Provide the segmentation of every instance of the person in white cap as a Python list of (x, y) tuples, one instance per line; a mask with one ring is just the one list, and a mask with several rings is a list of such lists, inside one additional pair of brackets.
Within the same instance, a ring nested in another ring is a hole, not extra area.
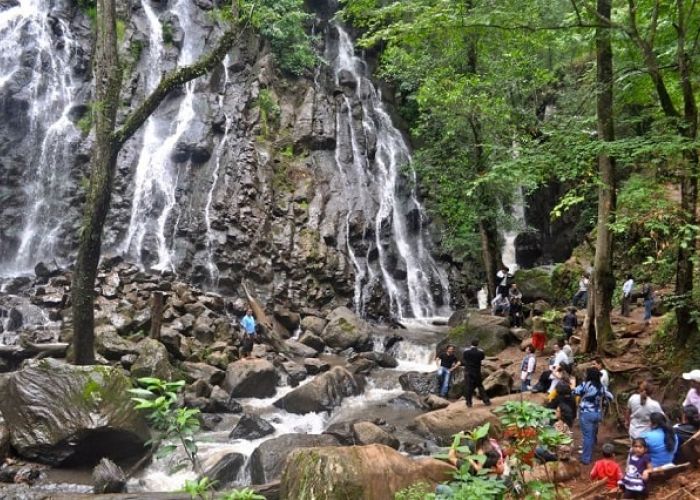
[(695, 369), (687, 373), (683, 373), (683, 379), (690, 381), (691, 387), (687, 394), (683, 403), (683, 406), (690, 405), (694, 406), (700, 410), (700, 369)]

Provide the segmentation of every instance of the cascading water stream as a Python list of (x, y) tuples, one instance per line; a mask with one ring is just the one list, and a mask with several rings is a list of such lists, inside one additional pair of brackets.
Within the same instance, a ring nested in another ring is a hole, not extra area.
[(73, 106), (77, 87), (73, 81), (71, 60), (78, 44), (71, 38), (68, 23), (59, 17), (55, 18), (57, 25), (51, 26), (45, 1), (39, 0), (19, 0), (16, 5), (0, 12), (0, 95), (17, 78), (28, 81), (25, 88), (28, 93), (28, 149), (33, 154), (26, 159), (27, 165), (24, 176), (25, 209), (18, 249), (13, 259), (6, 263), (0, 274), (18, 274), (30, 271), (37, 261), (56, 259), (56, 246), (61, 243), (68, 224), (72, 222), (68, 209), (71, 166), (73, 151), (81, 136), (68, 115)]
[(206, 229), (206, 244), (207, 260), (206, 265), (209, 276), (210, 284), (215, 287), (217, 284), (219, 276), (219, 270), (214, 260), (214, 247), (215, 235), (212, 230), (211, 219), (211, 208), (213, 201), (214, 195), (218, 182), (220, 174), (222, 158), (226, 150), (228, 144), (232, 121), (232, 117), (224, 112), (226, 94), (230, 81), (230, 77), (228, 68), (230, 61), (228, 53), (223, 60), (224, 80), (223, 89), (218, 99), (219, 108), (225, 117), (224, 134), (217, 148), (214, 171), (212, 173), (212, 182), (211, 187), (208, 193), (204, 213), (204, 217)]
[[(337, 114), (337, 135), (336, 162), (349, 192), (347, 198), (347, 215), (344, 228), (346, 245), (356, 273), (355, 292), (355, 307), (362, 313), (368, 282), (379, 273), (389, 300), (392, 315), (399, 318), (409, 317), (424, 318), (438, 315), (440, 311), (434, 300), (432, 288), (438, 286), (443, 297), (448, 297), (447, 280), (425, 247), (422, 235), (422, 224), (417, 228), (418, 236), (410, 233), (406, 214), (413, 209), (422, 217), (422, 209), (413, 191), (403, 199), (399, 194), (402, 168), (409, 165), (411, 160), (409, 149), (401, 133), (393, 124), (382, 103), (381, 96), (368, 77), (366, 65), (363, 60), (355, 56), (352, 40), (343, 27), (337, 26), (338, 45), (333, 67), (338, 85), (343, 86), (343, 79), (349, 75), (355, 86), (355, 96), (344, 95)], [(378, 270), (372, 269), (370, 254), (360, 259), (352, 246), (350, 236), (350, 220), (355, 211), (361, 211), (367, 221), (372, 220), (371, 231), (374, 235), (374, 247), (377, 253)], [(390, 255), (383, 240), (389, 227), (397, 253), (395, 257)], [(361, 105), (361, 131), (357, 130), (353, 123), (355, 112), (351, 97)], [(405, 282), (395, 276), (397, 264), (405, 266)], [(372, 159), (369, 153), (369, 138), (376, 136), (376, 151)], [(352, 150), (352, 159), (341, 158), (340, 150)], [(389, 263), (394, 257), (398, 261), (391, 270)], [(357, 137), (360, 131), (364, 137)]]
[[(174, 270), (169, 242), (166, 232), (167, 225), (173, 209), (176, 205), (176, 192), (179, 170), (171, 158), (171, 154), (178, 141), (187, 130), (195, 116), (194, 106), (195, 96), (195, 82), (190, 82), (185, 85), (185, 94), (181, 101), (173, 126), (169, 127), (169, 122), (156, 114), (152, 115), (147, 122), (143, 139), (143, 145), (136, 171), (134, 196), (129, 226), (126, 237), (120, 248), (123, 253), (133, 256), (139, 264), (143, 266), (142, 255), (144, 240), (147, 236), (154, 236), (157, 243), (156, 262), (150, 267), (161, 270)], [(179, 0), (172, 10), (177, 15), (184, 33), (183, 44), (177, 66), (191, 64), (202, 50), (202, 42), (197, 35), (198, 31), (192, 20), (189, 0)], [(158, 18), (148, 4), (148, 0), (141, 0), (148, 19), (151, 31), (150, 44), (150, 67), (147, 91), (154, 89), (163, 70), (160, 66), (163, 52), (162, 28)]]

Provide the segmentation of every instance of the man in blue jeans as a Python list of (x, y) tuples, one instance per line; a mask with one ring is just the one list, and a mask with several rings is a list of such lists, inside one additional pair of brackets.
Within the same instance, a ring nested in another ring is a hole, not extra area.
[(602, 417), (602, 408), (604, 399), (613, 400), (612, 394), (605, 389), (601, 382), (601, 374), (599, 370), (595, 368), (589, 368), (586, 372), (586, 377), (584, 382), (575, 388), (574, 395), (581, 397), (579, 405), (579, 420), (583, 441), (583, 449), (580, 462), (586, 465), (592, 462), (593, 451), (597, 441), (598, 427)]
[(460, 363), (455, 354), (455, 346), (451, 344), (447, 346), (446, 350), (438, 355), (435, 360), (438, 365), (438, 370), (437, 374), (440, 387), (440, 396), (444, 398), (448, 396), (449, 386), (452, 371), (458, 367)]

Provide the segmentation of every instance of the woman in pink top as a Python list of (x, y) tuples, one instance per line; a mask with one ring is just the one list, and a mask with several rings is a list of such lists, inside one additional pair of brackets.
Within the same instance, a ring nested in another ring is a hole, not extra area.
[(700, 410), (700, 369), (695, 369), (687, 373), (683, 373), (683, 379), (691, 381), (690, 382), (691, 387), (686, 396), (682, 406), (690, 405), (694, 406)]

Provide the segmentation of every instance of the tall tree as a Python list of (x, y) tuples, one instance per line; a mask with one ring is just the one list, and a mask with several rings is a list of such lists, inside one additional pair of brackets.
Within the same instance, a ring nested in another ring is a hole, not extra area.
[[(613, 272), (613, 235), (610, 225), (613, 221), (616, 202), (615, 169), (615, 160), (603, 151), (597, 158), (599, 180), (598, 195), (597, 235), (595, 251), (594, 267), (589, 310), (589, 333), (584, 337), (583, 348), (586, 352), (603, 348), (613, 335), (610, 317), (615, 282)], [(597, 98), (596, 114), (597, 118), (597, 134), (600, 141), (610, 142), (615, 141), (613, 109), (613, 72), (612, 29), (602, 24), (596, 31), (596, 68)], [(596, 13), (602, 19), (611, 20), (611, 0), (597, 0)]]
[[(664, 115), (676, 128), (678, 134), (693, 144), (698, 134), (698, 113), (696, 97), (699, 89), (697, 77), (693, 73), (693, 54), (698, 50), (699, 17), (696, 0), (677, 0), (672, 3), (659, 0), (644, 3), (644, 11), (640, 12), (640, 3), (636, 0), (627, 0), (627, 20), (622, 28), (641, 54), (641, 59), (656, 91), (657, 103)], [(695, 331), (699, 328), (691, 313), (693, 306), (692, 300), (694, 268), (694, 262), (697, 252), (697, 209), (699, 160), (697, 147), (691, 147), (684, 150), (685, 164), (680, 173), (681, 207), (684, 220), (677, 252), (675, 293), (677, 297), (676, 314), (678, 343), (684, 345)], [(672, 64), (663, 64), (660, 59), (660, 45), (670, 38), (666, 32), (662, 38), (660, 31), (662, 26), (671, 26), (675, 33), (675, 46), (664, 46), (663, 54), (674, 54)], [(675, 85), (680, 89), (680, 96), (675, 97), (672, 90)], [(640, 18), (646, 20), (646, 26), (640, 28)], [(678, 110), (676, 100), (681, 102), (682, 112)]]
[(127, 116), (122, 126), (116, 129), (116, 119), (122, 82), (122, 69), (118, 57), (115, 0), (96, 0), (96, 44), (93, 66), (95, 86), (95, 100), (99, 105), (93, 107), (93, 121), (95, 128), (95, 141), (91, 157), (90, 178), (82, 223), (77, 260), (74, 270), (71, 294), (74, 332), (73, 347), (76, 364), (93, 364), (95, 360), (94, 349), (94, 287), (100, 255), (103, 228), (110, 204), (117, 156), (124, 144), (140, 127), (172, 90), (206, 73), (222, 61), (227, 53), (233, 46), (244, 28), (238, 29), (234, 25), (222, 36), (217, 45), (211, 52), (192, 65), (180, 68), (165, 76), (149, 96)]

